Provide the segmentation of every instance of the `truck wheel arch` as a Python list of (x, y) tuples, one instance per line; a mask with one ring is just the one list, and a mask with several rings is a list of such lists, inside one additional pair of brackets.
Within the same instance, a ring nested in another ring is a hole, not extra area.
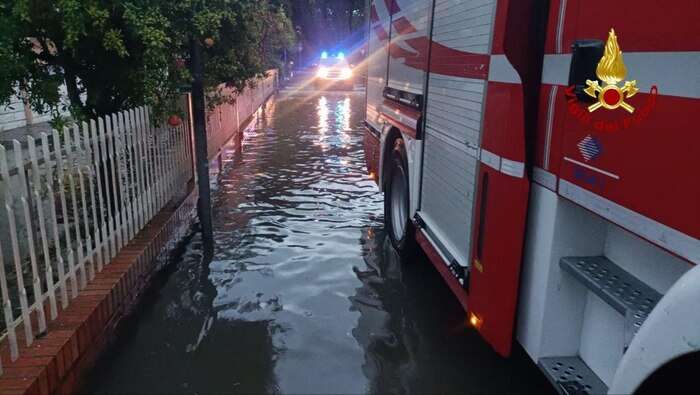
[(697, 306), (697, 302), (700, 298), (700, 266), (695, 266), (682, 275), (666, 293), (653, 310), (631, 342), (620, 363), (610, 386), (609, 393), (631, 393), (643, 387), (648, 380), (663, 381), (667, 372), (679, 368), (687, 358), (698, 360), (700, 352), (700, 330), (697, 325), (700, 320), (700, 310)]

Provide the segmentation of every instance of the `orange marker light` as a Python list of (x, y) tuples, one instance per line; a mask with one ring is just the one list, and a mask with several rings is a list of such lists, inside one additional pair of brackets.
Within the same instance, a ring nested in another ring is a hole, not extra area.
[(482, 324), (482, 319), (480, 318), (475, 314), (470, 312), (469, 315), (469, 324), (478, 330), (481, 328)]

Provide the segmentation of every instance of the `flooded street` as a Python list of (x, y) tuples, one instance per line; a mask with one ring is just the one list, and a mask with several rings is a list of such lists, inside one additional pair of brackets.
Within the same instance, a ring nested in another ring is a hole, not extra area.
[(172, 262), (155, 283), (134, 315), (126, 319), (117, 339), (90, 374), (83, 392), (104, 394), (315, 393), (550, 393), (552, 388), (518, 346), (512, 358), (503, 360), (465, 324), (465, 313), (429, 262), (422, 256), (402, 267), (383, 233), (382, 196), (366, 174), (362, 142), (364, 92), (321, 92), (287, 89), (268, 102), (244, 134), (242, 142), (225, 153), (223, 167), (213, 194), (215, 249), (211, 260), (203, 256), (201, 242), (195, 230), (171, 256)]

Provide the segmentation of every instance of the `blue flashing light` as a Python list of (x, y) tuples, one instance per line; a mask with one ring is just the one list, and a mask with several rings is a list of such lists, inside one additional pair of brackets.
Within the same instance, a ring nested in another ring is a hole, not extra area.
[(323, 51), (321, 55), (322, 60), (323, 59), (327, 59), (328, 57), (328, 53), (325, 51)]
[(337, 55), (337, 58), (340, 59), (344, 59), (345, 56), (343, 52), (339, 52)]

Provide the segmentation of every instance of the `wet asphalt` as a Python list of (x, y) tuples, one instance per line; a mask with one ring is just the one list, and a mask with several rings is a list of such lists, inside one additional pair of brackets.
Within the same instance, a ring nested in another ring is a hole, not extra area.
[(101, 394), (157, 394), (270, 393), (293, 394), (322, 393), (363, 394), (460, 393), (541, 394), (554, 392), (545, 379), (519, 346), (510, 359), (501, 358), (466, 325), (463, 310), (424, 255), (402, 264), (388, 242), (383, 229), (382, 195), (365, 173), (361, 126), (364, 114), (364, 91), (316, 91), (302, 78), (297, 78), (264, 106), (237, 142), (226, 148), (213, 193), (215, 244), (213, 256), (205, 256), (196, 227), (170, 254), (167, 265), (136, 310), (119, 329), (117, 338), (89, 374), (82, 392)]

